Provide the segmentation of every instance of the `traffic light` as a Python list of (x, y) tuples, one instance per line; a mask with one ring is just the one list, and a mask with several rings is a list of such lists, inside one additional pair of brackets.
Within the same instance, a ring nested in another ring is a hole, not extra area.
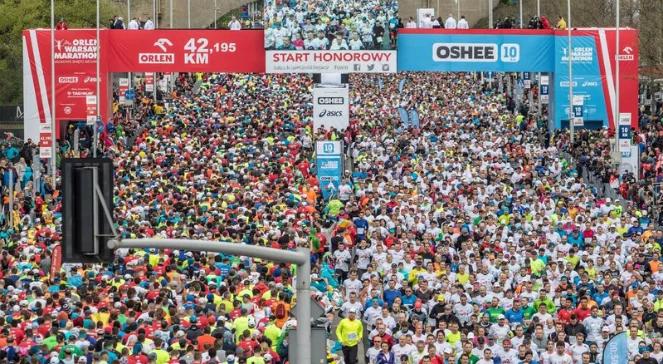
[(109, 262), (113, 261), (113, 253), (106, 245), (108, 240), (115, 237), (112, 220), (113, 202), (113, 164), (111, 159), (100, 158), (92, 159), (65, 159), (62, 164), (63, 221), (62, 261), (66, 263), (88, 263)]

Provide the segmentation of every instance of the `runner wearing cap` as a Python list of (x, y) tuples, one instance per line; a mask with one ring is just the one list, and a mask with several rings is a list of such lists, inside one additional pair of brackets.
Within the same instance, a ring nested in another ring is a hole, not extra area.
[(364, 329), (361, 321), (356, 318), (357, 314), (357, 308), (350, 308), (348, 311), (348, 317), (343, 319), (339, 322), (335, 333), (342, 346), (344, 361), (349, 364), (355, 364), (357, 361), (358, 349), (358, 345), (361, 341), (363, 337), (363, 331)]

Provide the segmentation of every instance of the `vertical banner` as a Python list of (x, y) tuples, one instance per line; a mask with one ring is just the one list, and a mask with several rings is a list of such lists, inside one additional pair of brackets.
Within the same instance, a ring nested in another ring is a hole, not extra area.
[(86, 119), (87, 125), (94, 125), (96, 121), (97, 117), (97, 100), (95, 96), (93, 95), (90, 95), (86, 96)]
[(603, 351), (602, 364), (628, 364), (627, 332), (622, 332), (612, 337), (606, 344)]
[(144, 77), (145, 77), (144, 82), (145, 88), (145, 92), (154, 92), (155, 86), (155, 73), (153, 72), (145, 72)]
[(583, 127), (584, 125), (583, 111), (584, 107), (584, 96), (580, 95), (574, 95), (572, 105), (573, 103), (573, 123), (575, 127)]
[(129, 87), (129, 79), (127, 78), (119, 78), (118, 82), (118, 86), (119, 102), (122, 104), (126, 104), (127, 100), (126, 97), (126, 93)]
[(41, 159), (47, 159), (52, 157), (52, 149), (53, 143), (51, 131), (53, 130), (51, 124), (45, 123), (40, 123), (39, 142), (39, 155)]
[(53, 279), (60, 271), (62, 264), (62, 249), (60, 244), (55, 244), (52, 249), (51, 256), (51, 265), (49, 275), (50, 273), (50, 278)]
[(549, 104), (550, 84), (549, 76), (547, 75), (541, 75), (540, 84), (540, 93), (541, 103), (544, 104)]
[(404, 107), (399, 107), (398, 110), (401, 121), (404, 128), (408, 128), (409, 126), (409, 115), (407, 111)]
[(349, 124), (349, 90), (347, 86), (337, 87), (323, 87), (319, 86), (313, 88), (313, 116), (314, 130), (318, 130), (321, 127), (327, 129), (332, 127), (338, 130), (346, 129)]
[(622, 157), (627, 157), (630, 155), (631, 145), (631, 138), (632, 140), (631, 131), (631, 124), (632, 126), (631, 114), (627, 112), (623, 113), (620, 113), (619, 117), (618, 132), (619, 133), (618, 137), (619, 141), (618, 146), (618, 150), (622, 153)]
[[(96, 70), (97, 42), (95, 29), (73, 29), (65, 31), (56, 31), (54, 48), (51, 44), (50, 30), (46, 29), (23, 30), (23, 94), (25, 115), (24, 122), (24, 139), (41, 139), (40, 123), (54, 124), (56, 136), (61, 132), (56, 121), (81, 121), (86, 119), (86, 96), (96, 94)], [(107, 82), (106, 65), (102, 46), (102, 55), (100, 67), (101, 105), (100, 115), (105, 119), (110, 113), (110, 94)], [(51, 62), (53, 58), (55, 65), (55, 106), (51, 105)], [(56, 123), (52, 123), (52, 109), (55, 109)]]
[(318, 141), (316, 144), (316, 158), (317, 174), (323, 198), (328, 199), (332, 196), (336, 195), (340, 184), (343, 171), (342, 148), (342, 141)]

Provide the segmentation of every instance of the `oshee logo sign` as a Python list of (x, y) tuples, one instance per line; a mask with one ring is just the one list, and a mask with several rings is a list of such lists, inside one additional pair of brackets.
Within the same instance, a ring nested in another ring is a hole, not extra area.
[(500, 62), (515, 63), (520, 61), (520, 48), (519, 44), (513, 43), (507, 43), (500, 45), (493, 43), (434, 43), (432, 49), (433, 54), (432, 57), (435, 62)]
[(349, 125), (349, 93), (347, 87), (317, 87), (313, 89), (313, 119), (315, 131), (320, 127), (329, 128), (333, 127), (339, 130), (345, 128)]

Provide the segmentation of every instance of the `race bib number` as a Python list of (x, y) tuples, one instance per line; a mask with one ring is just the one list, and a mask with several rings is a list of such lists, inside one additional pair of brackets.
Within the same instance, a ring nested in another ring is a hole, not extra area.
[(351, 340), (356, 340), (357, 338), (357, 334), (355, 333), (351, 333), (348, 335), (348, 339)]

